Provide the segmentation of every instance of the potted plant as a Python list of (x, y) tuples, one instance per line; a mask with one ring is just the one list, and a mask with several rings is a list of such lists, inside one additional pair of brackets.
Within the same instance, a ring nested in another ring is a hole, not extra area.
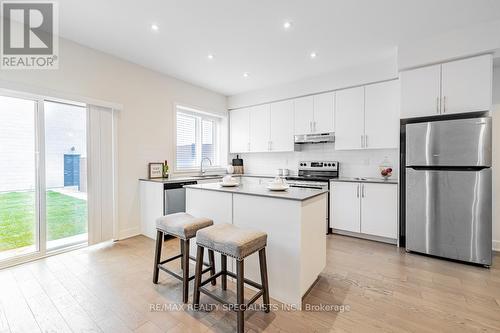
[(166, 159), (163, 166), (163, 177), (165, 178), (169, 178), (169, 169), (168, 162)]

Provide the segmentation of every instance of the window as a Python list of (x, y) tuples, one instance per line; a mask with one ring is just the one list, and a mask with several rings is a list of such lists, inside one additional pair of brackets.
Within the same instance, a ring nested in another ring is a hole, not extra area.
[(104, 241), (113, 238), (114, 184), (113, 109), (83, 103), (0, 89), (0, 268), (44, 256), (55, 251), (75, 245)]
[[(176, 170), (181, 170), (198, 169), (202, 160), (206, 158), (210, 160), (212, 167), (221, 167), (220, 158), (219, 135), (221, 118), (178, 106), (176, 116)], [(207, 166), (211, 165), (207, 162)]]

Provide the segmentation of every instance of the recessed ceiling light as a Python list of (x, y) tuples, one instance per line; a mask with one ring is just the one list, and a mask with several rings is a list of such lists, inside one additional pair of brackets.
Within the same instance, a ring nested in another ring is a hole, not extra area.
[(311, 52), (310, 54), (310, 58), (313, 59), (315, 59), (317, 57), (317, 53), (315, 52)]
[(290, 29), (292, 26), (292, 22), (290, 21), (285, 21), (283, 24), (283, 28), (286, 30)]
[(214, 58), (214, 54), (208, 54), (207, 57), (209, 60), (213, 60)]
[(243, 77), (247, 78), (249, 76), (249, 72), (244, 72), (243, 75)]
[(154, 31), (158, 31), (159, 30), (159, 26), (156, 24), (152, 24), (151, 26), (151, 30)]

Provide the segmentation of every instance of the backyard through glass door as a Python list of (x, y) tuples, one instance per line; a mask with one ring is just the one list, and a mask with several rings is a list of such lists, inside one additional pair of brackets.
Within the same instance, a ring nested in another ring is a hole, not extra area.
[(0, 264), (17, 259), (21, 260), (25, 256), (29, 258), (42, 255), (46, 252), (86, 242), (88, 237), (87, 188), (87, 111), (85, 106), (32, 99), (6, 96), (0, 96)]

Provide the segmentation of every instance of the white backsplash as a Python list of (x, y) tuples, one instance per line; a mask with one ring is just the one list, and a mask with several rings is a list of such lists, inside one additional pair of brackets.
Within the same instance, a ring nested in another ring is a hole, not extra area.
[[(335, 151), (333, 144), (329, 144), (307, 144), (302, 146), (302, 150), (297, 152), (269, 153), (251, 153), (239, 154), (244, 161), (245, 173), (254, 174), (269, 174), (274, 175), (277, 168), (289, 168), (292, 174), (297, 173), (297, 166), (299, 161), (324, 160), (340, 161), (340, 177), (380, 177), (379, 166), (386, 156), (393, 166), (393, 174), (392, 178), (398, 179), (399, 158), (397, 149), (360, 150), (340, 151)], [(231, 154), (230, 159), (234, 158), (236, 154)]]

